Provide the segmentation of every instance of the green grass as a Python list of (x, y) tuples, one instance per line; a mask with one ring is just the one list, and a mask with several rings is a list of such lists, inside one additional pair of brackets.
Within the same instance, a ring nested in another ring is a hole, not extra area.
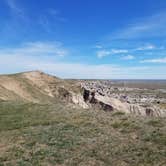
[(113, 112), (112, 116), (121, 116), (125, 114), (126, 113), (118, 111), (114, 113)]
[(146, 123), (149, 125), (155, 127), (161, 127), (165, 125), (161, 122), (164, 122), (160, 119), (151, 119)]
[(112, 113), (96, 110), (90, 110), (74, 109), (69, 106), (65, 106), (65, 103), (51, 104), (53, 105), (45, 104), (18, 103), (2, 102), (0, 104), (0, 166), (11, 166), (15, 165), (22, 166), (79, 166), (153, 166), (166, 165), (166, 125), (166, 119), (162, 118), (152, 119), (132, 116), (119, 113)]

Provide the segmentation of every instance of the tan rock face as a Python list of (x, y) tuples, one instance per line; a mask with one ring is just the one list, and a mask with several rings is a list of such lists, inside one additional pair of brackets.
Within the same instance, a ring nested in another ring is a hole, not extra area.
[(72, 93), (72, 101), (75, 105), (76, 104), (85, 109), (88, 109), (89, 108), (88, 104), (84, 101), (83, 96), (79, 94), (76, 94)]
[(101, 102), (108, 104), (106, 105), (111, 105), (114, 109), (115, 110), (123, 111), (124, 110), (128, 110), (129, 106), (127, 103), (123, 103), (119, 100), (118, 99), (112, 98), (106, 96), (96, 95), (96, 99), (99, 101), (103, 101)]

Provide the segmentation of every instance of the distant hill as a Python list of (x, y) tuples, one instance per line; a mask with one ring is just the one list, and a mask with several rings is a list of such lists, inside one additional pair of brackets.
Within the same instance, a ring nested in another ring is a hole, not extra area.
[(80, 89), (75, 87), (78, 85), (72, 84), (75, 82), (68, 81), (46, 74), (40, 71), (30, 71), (32, 72), (27, 72), (15, 74), (7, 75), (1, 75), (0, 78), (0, 100), (5, 101), (27, 101), (36, 103), (45, 102), (49, 102), (54, 100), (54, 98), (66, 98), (70, 96), (65, 95), (66, 92), (67, 94), (69, 90), (76, 91)]

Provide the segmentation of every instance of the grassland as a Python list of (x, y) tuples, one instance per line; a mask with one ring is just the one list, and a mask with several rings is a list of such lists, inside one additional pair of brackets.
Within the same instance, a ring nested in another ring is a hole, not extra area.
[(23, 103), (1, 102), (0, 105), (0, 166), (51, 166), (131, 166), (162, 166), (166, 165), (166, 119), (162, 118), (155, 118), (136, 117), (119, 112), (113, 113), (96, 110), (90, 110), (74, 109), (64, 103), (56, 102), (59, 104), (41, 104)]

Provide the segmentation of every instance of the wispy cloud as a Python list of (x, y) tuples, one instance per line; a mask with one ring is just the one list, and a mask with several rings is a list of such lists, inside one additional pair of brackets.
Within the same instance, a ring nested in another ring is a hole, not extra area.
[(120, 29), (116, 32), (112, 33), (110, 37), (108, 38), (113, 39), (130, 39), (139, 38), (156, 37), (161, 37), (166, 36), (166, 30), (165, 32), (166, 26), (166, 12), (162, 12), (155, 14), (151, 16), (142, 18), (141, 19), (137, 19), (137, 22), (134, 22), (121, 29)]
[(120, 54), (124, 53), (128, 53), (128, 50), (124, 49), (114, 49), (108, 50), (104, 49), (106, 50), (98, 50), (97, 52), (97, 56), (98, 58), (102, 58), (109, 55)]
[(141, 66), (129, 67), (125, 66), (121, 66), (110, 64), (97, 64), (99, 65), (91, 64), (77, 63), (67, 62), (63, 62), (53, 61), (50, 59), (44, 59), (39, 57), (29, 56), (21, 56), (17, 55), (11, 56), (7, 55), (9, 56), (1, 57), (0, 66), (0, 73), (11, 73), (11, 70), (13, 73), (31, 70), (41, 70), (48, 73), (64, 78), (76, 78), (97, 79), (139, 79), (137, 78), (144, 79), (149, 79), (147, 78), (156, 79), (166, 79), (166, 74), (162, 71), (166, 70), (166, 66), (155, 67)]
[(45, 12), (49, 14), (48, 15), (53, 17), (55, 21), (56, 20), (57, 20), (61, 22), (65, 22), (68, 20), (62, 16), (60, 11), (56, 9), (52, 8), (49, 9)]
[(106, 50), (99, 50), (101, 51), (97, 51), (97, 56), (98, 58), (102, 58), (106, 56), (111, 55), (111, 52)]
[(25, 14), (24, 11), (22, 7), (19, 6), (21, 5), (19, 5), (17, 0), (7, 0), (5, 1), (7, 5), (11, 11), (13, 13), (18, 16), (23, 18), (24, 16), (25, 18)]
[(64, 48), (63, 47), (61, 43), (57, 42), (43, 42), (37, 41), (39, 42), (31, 42), (22, 44), (20, 47), (13, 48), (9, 48), (1, 49), (0, 52), (0, 56), (10, 55), (12, 57), (13, 55), (28, 56), (43, 56), (41, 55), (50, 56), (64, 56), (68, 54), (68, 51)]
[(9, 73), (14, 72), (12, 73), (31, 70), (39, 70), (65, 78), (89, 78), (108, 79), (113, 78), (122, 79), (147, 78), (166, 78), (166, 74), (162, 71), (166, 71), (166, 66), (159, 66), (154, 67), (146, 66), (135, 66), (131, 67), (112, 64), (89, 64), (82, 62), (72, 62), (69, 58), (67, 62), (64, 58), (57, 58), (60, 56), (64, 56), (68, 52), (61, 43), (57, 42), (43, 42), (30, 42), (23, 44), (18, 47), (13, 48), (0, 49), (0, 73)]
[(39, 14), (38, 23), (46, 30), (44, 31), (51, 32), (52, 32), (53, 28), (55, 28), (55, 25), (57, 25), (57, 23), (63, 23), (67, 21), (67, 19), (61, 16), (61, 15), (60, 11), (56, 9), (51, 8), (49, 9), (48, 9), (44, 11)]
[(157, 48), (155, 45), (151, 44), (147, 44), (147, 45), (134, 49), (140, 51), (148, 50), (152, 50)]
[(135, 56), (131, 55), (125, 55), (127, 56), (122, 56), (121, 59), (124, 60), (131, 60), (135, 59)]
[[(20, 31), (25, 33), (29, 30), (38, 29), (44, 31), (44, 32), (53, 33), (55, 32), (56, 25), (59, 23), (63, 23), (67, 21), (67, 19), (62, 16), (59, 10), (58, 10), (54, 8), (48, 8), (40, 9), (40, 12), (36, 12), (32, 13), (31, 8), (27, 8), (23, 2), (18, 0), (4, 0), (11, 14), (9, 19), (5, 21), (5, 25), (3, 29), (4, 32), (9, 31), (13, 31), (18, 33), (18, 36), (22, 36), (19, 33)], [(6, 28), (5, 26), (10, 26)], [(15, 28), (15, 25), (16, 26), (18, 27)], [(35, 9), (36, 8), (32, 9), (35, 10)]]
[(128, 50), (124, 49), (113, 49), (112, 48), (111, 53), (114, 54), (127, 53), (128, 53)]
[(166, 63), (166, 57), (162, 58), (152, 59), (148, 59), (140, 61), (142, 63)]
[(30, 29), (32, 30), (33, 25), (31, 23), (34, 18), (29, 17), (27, 8), (24, 8), (24, 6), (23, 1), (17, 0), (4, 0), (5, 3), (7, 7), (6, 9), (7, 9), (6, 13), (8, 13), (8, 17), (6, 17), (4, 23), (2, 20), (1, 23), (1, 29), (0, 31), (1, 41), (6, 42), (13, 42), (13, 40), (16, 40), (20, 38), (25, 37), (25, 35), (26, 33), (28, 37), (29, 36), (31, 35), (29, 31)]
[(93, 47), (99, 49), (103, 48), (103, 46), (98, 44)]

